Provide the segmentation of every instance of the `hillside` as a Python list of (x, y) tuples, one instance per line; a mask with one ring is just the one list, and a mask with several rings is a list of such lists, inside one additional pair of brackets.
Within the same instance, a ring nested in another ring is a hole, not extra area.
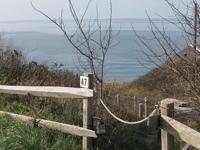
[(200, 86), (199, 78), (200, 70), (199, 61), (199, 57), (200, 55), (199, 51), (195, 52), (191, 47), (187, 47), (181, 51), (176, 55), (170, 58), (165, 62), (158, 67), (150, 71), (146, 74), (133, 81), (129, 84), (130, 88), (133, 87), (138, 87), (143, 88), (148, 91), (160, 95), (161, 98), (165, 98), (167, 97), (180, 99), (188, 101), (191, 101), (194, 107), (200, 104), (199, 97), (199, 84)]

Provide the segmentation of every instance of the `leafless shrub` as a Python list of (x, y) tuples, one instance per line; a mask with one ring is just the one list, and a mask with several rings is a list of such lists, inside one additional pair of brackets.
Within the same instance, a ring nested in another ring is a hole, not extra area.
[[(54, 19), (50, 17), (42, 11), (37, 8), (32, 4), (32, 7), (38, 12), (42, 15), (44, 16), (57, 26), (63, 33), (67, 40), (75, 49), (77, 53), (79, 62), (80, 62), (80, 66), (85, 70), (89, 69), (92, 74), (93, 72), (95, 78), (97, 82), (97, 86), (100, 90), (100, 96), (102, 95), (103, 89), (104, 73), (104, 69), (105, 61), (107, 53), (111, 46), (112, 38), (112, 3), (110, 0), (110, 14), (108, 24), (105, 30), (102, 25), (101, 22), (98, 17), (98, 8), (97, 11), (97, 18), (94, 20), (85, 20), (85, 16), (89, 7), (91, 0), (89, 0), (87, 5), (81, 17), (78, 17), (78, 15), (71, 0), (68, 0), (69, 9), (74, 21), (76, 26), (76, 30), (72, 33), (69, 33), (67, 28), (66, 27), (66, 21), (65, 21), (63, 16), (63, 12), (61, 10), (61, 14), (59, 18)], [(98, 40), (95, 36), (97, 37), (98, 34)]]
[(173, 40), (165, 29), (166, 28), (160, 29), (148, 15), (150, 26), (150, 31), (153, 37), (153, 39), (162, 51), (160, 54), (156, 49), (152, 47), (146, 39), (138, 34), (134, 29), (134, 31), (143, 47), (145, 47), (147, 51), (141, 51), (144, 53), (146, 61), (153, 64), (157, 67), (156, 71), (150, 72), (155, 75), (157, 75), (153, 78), (159, 78), (159, 76), (163, 76), (162, 81), (162, 87), (159, 88), (164, 92), (170, 91), (168, 90), (173, 90), (171, 97), (175, 95), (175, 93), (180, 95), (188, 98), (194, 102), (194, 104), (200, 104), (200, 75), (199, 58), (200, 54), (199, 47), (200, 25), (200, 5), (194, 0), (187, 4), (184, 4), (186, 12), (183, 12), (179, 9), (173, 3), (168, 0), (165, 0), (166, 4), (171, 8), (174, 14), (175, 21), (170, 21), (172, 20), (165, 18), (161, 18), (173, 25), (179, 29), (182, 36), (182, 40), (183, 40), (186, 46), (184, 49), (180, 48), (177, 42)]

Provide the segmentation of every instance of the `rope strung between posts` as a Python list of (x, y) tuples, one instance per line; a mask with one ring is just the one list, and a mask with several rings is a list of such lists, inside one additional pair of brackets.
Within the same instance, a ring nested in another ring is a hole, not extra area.
[(150, 115), (143, 119), (139, 121), (131, 122), (123, 120), (115, 115), (116, 114), (113, 114), (105, 104), (102, 99), (99, 99), (101, 103), (106, 110), (112, 117), (121, 122), (125, 124), (134, 125), (140, 124), (146, 121), (151, 117), (158, 114), (159, 109), (158, 108), (154, 109)]

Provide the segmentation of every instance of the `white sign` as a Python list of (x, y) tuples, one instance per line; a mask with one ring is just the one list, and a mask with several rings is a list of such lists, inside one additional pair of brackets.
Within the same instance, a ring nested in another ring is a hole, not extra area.
[(85, 76), (80, 76), (80, 87), (85, 88), (89, 88), (89, 78)]

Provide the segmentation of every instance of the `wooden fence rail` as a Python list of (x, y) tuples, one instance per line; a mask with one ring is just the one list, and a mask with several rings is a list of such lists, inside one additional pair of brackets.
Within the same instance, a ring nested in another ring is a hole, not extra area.
[(17, 114), (1, 111), (0, 112), (0, 116), (8, 116), (18, 121), (25, 122), (23, 123), (33, 124), (35, 123), (40, 127), (51, 129), (59, 131), (63, 133), (68, 133), (73, 135), (80, 136), (91, 137), (96, 138), (97, 136), (94, 131), (90, 130), (80, 127), (72, 125), (61, 123), (56, 122), (42, 119), (36, 119), (32, 117)]
[[(92, 149), (92, 145), (91, 138), (97, 138), (96, 132), (92, 130), (93, 104), (92, 75), (86, 75), (82, 77), (81, 84), (86, 84), (81, 86), (86, 88), (83, 88), (60, 87), (40, 86), (16, 86), (0, 85), (0, 93), (12, 94), (27, 95), (40, 96), (44, 97), (65, 98), (83, 98), (83, 127), (80, 127), (72, 125), (41, 119), (37, 119), (32, 117), (16, 114), (8, 112), (0, 111), (0, 116), (7, 115), (19, 121), (31, 124), (35, 123), (39, 126), (45, 128), (56, 130), (65, 133), (73, 134), (74, 135), (83, 137), (82, 146), (83, 144), (83, 150), (87, 150)], [(157, 128), (160, 124), (161, 134), (161, 140), (162, 150), (174, 150), (174, 137), (178, 137), (189, 145), (190, 145), (200, 150), (200, 133), (189, 127), (173, 119), (174, 113), (174, 103), (175, 103), (174, 99), (166, 99), (161, 101), (161, 107), (160, 105), (161, 114), (156, 116), (160, 116), (160, 119), (156, 118), (153, 123)], [(145, 98), (144, 105), (145, 110), (144, 111), (144, 117), (143, 114), (143, 105), (144, 104), (140, 103), (139, 116), (140, 119), (147, 116), (148, 112), (148, 103), (147, 98)], [(134, 102), (134, 112), (136, 105)], [(136, 97), (134, 101), (136, 103)], [(119, 96), (118, 99), (119, 102)]]
[(170, 134), (181, 139), (181, 140), (198, 149), (200, 149), (200, 133), (189, 127), (177, 121), (176, 120), (164, 115), (161, 115), (161, 128), (165, 130)]
[(59, 87), (41, 86), (16, 86), (0, 85), (0, 93), (13, 94), (26, 95), (30, 94), (36, 96), (48, 97), (61, 98), (84, 98), (93, 97), (93, 90), (84, 88), (80, 88), (64, 87)]
[(56, 130), (65, 133), (69, 133), (78, 136), (82, 136), (83, 138), (83, 150), (86, 150), (91, 149), (92, 146), (90, 137), (91, 138), (97, 138), (95, 131), (89, 130), (93, 128), (91, 127), (92, 123), (92, 104), (93, 90), (91, 85), (92, 85), (92, 75), (85, 74), (85, 75), (81, 77), (80, 84), (81, 88), (64, 87), (42, 86), (18, 86), (0, 85), (0, 93), (8, 94), (29, 95), (44, 97), (63, 98), (83, 98), (83, 127), (80, 127), (72, 125), (41, 119), (36, 119), (32, 117), (16, 114), (8, 112), (0, 111), (0, 116), (9, 115), (7, 116), (13, 117), (12, 118), (22, 122), (31, 124), (35, 123), (39, 126), (45, 128)]
[(166, 99), (162, 101), (161, 100), (161, 105), (160, 128), (162, 129), (161, 136), (161, 142), (162, 150), (173, 150), (174, 148), (174, 137), (178, 137), (179, 138), (186, 143), (198, 149), (200, 149), (200, 133), (189, 127), (179, 122), (172, 118), (174, 113), (174, 99)]

